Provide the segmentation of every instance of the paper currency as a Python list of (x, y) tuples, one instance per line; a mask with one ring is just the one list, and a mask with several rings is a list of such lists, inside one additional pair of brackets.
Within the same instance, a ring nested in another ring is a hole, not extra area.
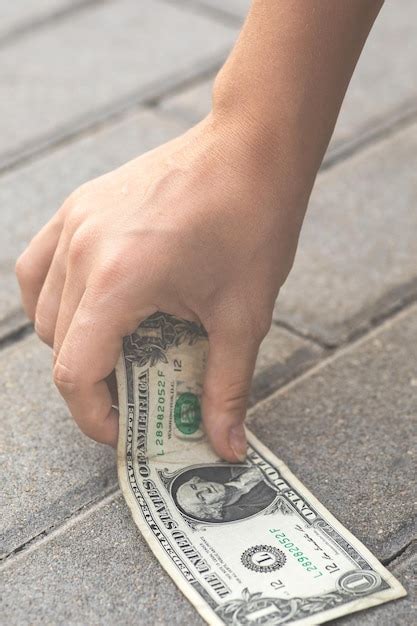
[(120, 485), (135, 521), (160, 563), (200, 614), (210, 625), (273, 626), (280, 624), (316, 624), (406, 595), (403, 587), (352, 534), (327, 511), (278, 458), (248, 432), (249, 449), (246, 463), (233, 465), (220, 460), (209, 446), (201, 426), (200, 396), (208, 349), (207, 338), (201, 326), (158, 312), (146, 320), (133, 335), (124, 339), (123, 351), (117, 367), (120, 420), (118, 467)]

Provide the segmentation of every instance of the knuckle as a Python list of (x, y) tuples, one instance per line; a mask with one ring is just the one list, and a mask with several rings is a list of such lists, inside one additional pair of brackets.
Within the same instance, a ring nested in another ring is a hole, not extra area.
[(24, 278), (26, 271), (26, 260), (24, 254), (21, 254), (16, 261), (15, 266), (15, 273), (19, 281), (19, 282)]
[(75, 193), (72, 193), (65, 199), (59, 210), (63, 216), (65, 220), (70, 216), (77, 202)]
[(71, 201), (71, 207), (67, 211), (67, 216), (65, 222), (65, 227), (67, 231), (71, 232), (75, 232), (79, 228), (83, 221), (85, 217), (86, 211), (84, 206), (78, 200), (77, 202)]
[(70, 195), (71, 200), (75, 203), (79, 201), (82, 198), (89, 192), (91, 185), (92, 181), (88, 181), (81, 184), (73, 190), (71, 194)]
[(90, 438), (97, 441), (102, 441), (102, 431), (104, 420), (103, 416), (94, 411), (92, 411), (87, 414), (77, 415), (73, 416), (76, 423), (81, 432)]
[(76, 422), (78, 427), (85, 436), (95, 440), (99, 440), (97, 435), (98, 431), (98, 427), (94, 419), (83, 417), (84, 419), (74, 418)]
[(250, 390), (247, 381), (241, 380), (233, 380), (224, 383), (221, 389), (218, 388), (211, 393), (210, 390), (204, 390), (204, 394), (211, 404), (215, 404), (219, 407), (219, 411), (223, 414), (224, 412), (229, 413), (239, 412), (247, 406)]
[(69, 212), (67, 219), (65, 221), (65, 229), (67, 233), (75, 233), (75, 232), (81, 224), (82, 220), (81, 214), (81, 210), (78, 206)]
[(113, 252), (100, 266), (95, 275), (95, 284), (98, 289), (106, 289), (120, 280), (125, 272), (126, 255), (125, 255), (120, 252)]
[(54, 336), (54, 331), (42, 316), (41, 318), (38, 313), (36, 313), (34, 323), (34, 328), (36, 333), (40, 340), (50, 346), (53, 344)]
[(20, 285), (25, 285), (33, 281), (37, 277), (38, 273), (35, 268), (32, 261), (30, 256), (29, 249), (26, 249), (19, 257), (16, 262), (15, 267), (15, 272)]
[(247, 392), (240, 394), (226, 397), (224, 401), (224, 405), (226, 414), (230, 414), (239, 413), (246, 409), (248, 402), (249, 394)]
[(79, 390), (79, 378), (75, 375), (74, 371), (69, 368), (63, 363), (58, 359), (54, 365), (53, 374), (53, 379), (56, 386), (62, 395), (67, 396), (71, 396)]
[(89, 187), (89, 183), (88, 182), (81, 185), (75, 189), (69, 194), (65, 200), (62, 205), (61, 210), (68, 215), (74, 211), (79, 205), (80, 200), (85, 196), (87, 192)]
[(249, 389), (245, 381), (235, 381), (227, 385), (224, 394), (224, 403), (227, 410), (233, 411), (242, 408), (242, 406), (246, 406), (248, 400), (249, 394)]
[(91, 241), (90, 232), (86, 229), (79, 229), (73, 236), (69, 245), (68, 252), (68, 262), (71, 264), (77, 264), (84, 256), (90, 245)]

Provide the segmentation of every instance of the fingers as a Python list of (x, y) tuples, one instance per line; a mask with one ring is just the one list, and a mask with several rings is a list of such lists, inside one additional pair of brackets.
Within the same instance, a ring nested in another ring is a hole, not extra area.
[(31, 321), (35, 321), (35, 317), (37, 302), (50, 267), (60, 236), (63, 226), (64, 221), (62, 212), (60, 210), (41, 230), (32, 240), (28, 247), (16, 262), (16, 273), (21, 291), (22, 305), (27, 315)]
[(243, 424), (246, 414), (247, 404), (254, 368), (259, 347), (259, 342), (247, 335), (233, 331), (233, 334), (227, 333), (209, 333), (209, 355), (205, 378), (202, 402), (203, 418), (207, 434), (216, 452), (223, 458), (232, 462), (243, 461), (246, 455), (247, 442)]
[(112, 315), (111, 311), (105, 311), (91, 303), (91, 299), (86, 290), (83, 296), (65, 337), (54, 367), (54, 380), (61, 394), (67, 403), (74, 418), (81, 430), (96, 441), (116, 446), (118, 433), (118, 415), (116, 410), (112, 408), (112, 397), (105, 379), (110, 375), (116, 364), (121, 351), (122, 339), (131, 329), (124, 330), (117, 321), (121, 315)]
[[(40, 339), (50, 346), (54, 346), (54, 340), (57, 320), (61, 302), (64, 286), (66, 282), (67, 264), (67, 238), (63, 231), (58, 243), (48, 272), (37, 301), (35, 316), (35, 330)], [(77, 306), (80, 299), (78, 297)], [(77, 309), (74, 307), (73, 312)]]
[(54, 321), (54, 332), (52, 337), (54, 362), (56, 362), (74, 316), (85, 292), (85, 280), (73, 266), (67, 266), (67, 273), (63, 287), (57, 286), (56, 294), (51, 294), (51, 300), (49, 301), (50, 319)]

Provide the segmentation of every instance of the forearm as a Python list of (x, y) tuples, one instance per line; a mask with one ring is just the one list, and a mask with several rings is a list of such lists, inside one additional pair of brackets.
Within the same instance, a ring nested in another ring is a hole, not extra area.
[(253, 0), (252, 6), (239, 38), (229, 58), (216, 79), (213, 95), (213, 120), (227, 125), (231, 133), (238, 133), (254, 152), (261, 167), (272, 175), (277, 162), (291, 175), (301, 177), (311, 187), (332, 133), (343, 98), (359, 56), (374, 21), (384, 0)]

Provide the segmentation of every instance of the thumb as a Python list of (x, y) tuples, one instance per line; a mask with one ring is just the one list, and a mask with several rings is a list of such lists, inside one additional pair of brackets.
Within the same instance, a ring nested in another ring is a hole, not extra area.
[(259, 342), (247, 339), (245, 335), (239, 335), (232, 338), (221, 333), (210, 333), (209, 338), (209, 356), (205, 375), (202, 402), (203, 420), (207, 434), (212, 445), (219, 456), (230, 462), (243, 461), (246, 455), (247, 442), (243, 424), (246, 414), (247, 405), (254, 368), (259, 347)]

